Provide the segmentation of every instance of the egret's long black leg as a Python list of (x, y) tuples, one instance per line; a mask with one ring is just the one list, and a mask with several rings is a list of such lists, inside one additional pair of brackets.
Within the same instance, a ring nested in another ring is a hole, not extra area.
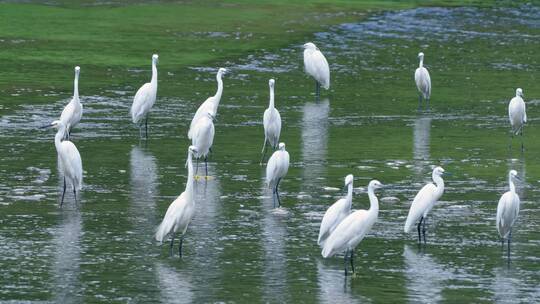
[(261, 158), (260, 165), (262, 165), (263, 164), (265, 155), (266, 153), (267, 147), (266, 145), (267, 141), (266, 136), (263, 144), (262, 152), (262, 156)]
[(182, 257), (182, 250), (183, 240), (184, 236), (182, 235), (180, 238), (179, 253), (179, 257)]
[(349, 275), (348, 274), (347, 267), (348, 266), (347, 263), (347, 259), (349, 251), (348, 248), (345, 253), (344, 260), (344, 264), (345, 276)]
[(77, 198), (77, 194), (75, 186), (73, 186), (73, 191), (76, 204), (78, 204)]
[(276, 197), (275, 192), (276, 194), (276, 188), (274, 187), (272, 187), (272, 193), (273, 207), (275, 210), (276, 206)]
[(511, 245), (510, 247), (511, 243), (511, 239), (512, 233), (511, 230), (508, 236), (508, 251), (507, 253), (509, 259), (510, 257), (510, 251)]
[(351, 249), (350, 262), (353, 275), (355, 273), (354, 260), (354, 249)]
[(314, 81), (316, 82), (316, 96), (319, 97), (320, 95), (320, 85), (318, 81)]
[(205, 167), (206, 175), (204, 176), (208, 177), (208, 166), (207, 157), (206, 155), (204, 160), (205, 162)]
[(278, 202), (278, 207), (282, 206), (281, 205), (279, 194), (279, 189), (278, 191), (279, 184), (281, 180), (282, 179), (278, 179), (277, 183), (276, 184), (276, 194)]
[(422, 109), (422, 96), (423, 95), (419, 94), (418, 109), (419, 113)]
[(170, 256), (173, 256), (173, 250), (174, 238), (174, 234), (171, 235), (170, 250)]
[(148, 116), (147, 114), (145, 121), (145, 136), (147, 140), (148, 138)]
[(426, 110), (429, 111), (429, 98), (427, 98), (426, 101)]
[(423, 216), (422, 216), (418, 224), (417, 228), (418, 232), (419, 244), (421, 244), (421, 225), (423, 221)]
[(426, 244), (426, 226), (427, 218), (423, 218), (422, 233), (424, 241), (424, 244)]
[(66, 179), (64, 176), (63, 183), (63, 191), (61, 201), (60, 207), (62, 207), (63, 203), (66, 190)]

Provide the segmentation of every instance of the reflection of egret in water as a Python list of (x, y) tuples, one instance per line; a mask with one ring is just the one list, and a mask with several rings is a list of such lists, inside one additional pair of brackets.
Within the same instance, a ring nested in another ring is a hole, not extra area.
[(80, 210), (68, 210), (64, 209), (62, 216), (62, 223), (55, 232), (53, 244), (56, 249), (54, 265), (55, 291), (55, 298), (54, 302), (59, 303), (69, 303), (80, 302), (76, 299), (80, 297), (81, 285), (79, 279), (81, 257), (80, 256), (81, 247), (82, 220)]
[(133, 146), (130, 155), (130, 194), (132, 204), (130, 210), (131, 215), (130, 220), (135, 221), (134, 225), (136, 229), (144, 230), (142, 235), (151, 235), (151, 232), (154, 230), (156, 197), (157, 195), (158, 171), (156, 161), (153, 155), (137, 146)]
[(405, 245), (403, 254), (405, 262), (406, 268), (405, 272), (407, 281), (406, 284), (409, 294), (408, 301), (415, 303), (419, 302), (426, 303), (430, 303), (439, 302), (443, 299), (442, 292), (446, 280), (451, 279), (451, 273), (447, 271), (439, 264), (435, 262), (433, 258), (406, 245)]
[(317, 182), (321, 177), (326, 176), (326, 167), (325, 163), (327, 154), (328, 130), (328, 119), (330, 108), (328, 98), (318, 102), (308, 102), (303, 106), (302, 129), (302, 144), (303, 178), (304, 181), (309, 181), (304, 188), (304, 191), (310, 190), (306, 187), (313, 187), (318, 186)]
[(177, 273), (174, 267), (157, 262), (155, 266), (155, 270), (157, 277), (162, 300), (163, 303), (190, 303), (194, 302), (193, 287), (190, 281), (190, 276), (185, 273)]
[(289, 302), (286, 296), (288, 293), (286, 289), (287, 283), (287, 258), (285, 252), (287, 233), (284, 215), (280, 213), (279, 209), (273, 209), (273, 201), (271, 196), (267, 196), (266, 190), (263, 184), (262, 190), (263, 194), (262, 199), (264, 216), (262, 222), (262, 246), (264, 250), (264, 273), (263, 302), (284, 303)]
[(430, 164), (430, 134), (431, 124), (432, 118), (428, 116), (419, 116), (414, 120), (413, 139), (413, 154), (414, 166), (413, 168), (416, 178), (424, 180), (426, 174), (431, 171)]
[(351, 285), (351, 281), (343, 276), (343, 272), (341, 268), (331, 267), (326, 267), (323, 262), (319, 260), (317, 263), (317, 270), (319, 290), (319, 295), (318, 299), (320, 303), (356, 303), (369, 302), (367, 299), (356, 294), (353, 297), (350, 293)]
[(514, 303), (518, 302), (521, 294), (520, 290), (520, 286), (525, 285), (520, 280), (512, 275), (513, 270), (509, 269), (505, 267), (494, 269), (494, 276), (492, 284), (493, 298), (494, 302), (499, 303)]
[[(523, 155), (523, 153), (520, 158), (520, 159), (509, 158), (508, 161), (508, 169), (507, 173), (511, 170), (516, 170), (520, 179), (516, 185), (516, 191), (522, 202), (524, 198), (526, 193), (526, 168), (525, 159)], [(505, 193), (508, 190), (504, 190)], [(508, 185), (505, 186), (508, 187)]]

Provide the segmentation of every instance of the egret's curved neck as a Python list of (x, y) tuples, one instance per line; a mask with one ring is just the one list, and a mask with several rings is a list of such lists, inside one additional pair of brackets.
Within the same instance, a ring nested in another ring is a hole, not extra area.
[(374, 189), (370, 187), (368, 187), (368, 195), (370, 202), (370, 207), (369, 212), (373, 212), (378, 213), (379, 209), (379, 206), (378, 199), (374, 192)]
[(274, 89), (271, 85), (270, 88), (270, 94), (269, 105), (269, 109), (274, 109), (275, 105), (274, 104)]
[(509, 184), (510, 192), (515, 193), (516, 191), (515, 184), (513, 182), (512, 177), (509, 173)]
[(153, 61), (152, 64), (152, 73), (151, 84), (155, 86), (157, 86), (157, 67), (155, 61)]
[(77, 72), (75, 73), (74, 84), (74, 99), (78, 99), (79, 97), (78, 82), (79, 76), (79, 72)]
[(188, 152), (187, 166), (188, 168), (188, 178), (186, 186), (186, 191), (185, 189), (186, 194), (190, 196), (193, 195), (194, 175), (194, 171), (192, 159), (192, 153), (190, 152)]
[(60, 147), (62, 139), (64, 138), (65, 132), (65, 126), (61, 125), (63, 126), (60, 126), (55, 136), (55, 146), (58, 153), (60, 151)]
[(444, 186), (444, 181), (442, 177), (438, 175), (434, 174), (433, 173), (432, 178), (435, 183), (437, 187), (437, 192), (441, 194), (443, 193), (445, 185)]
[(349, 207), (351, 206), (352, 202), (353, 186), (353, 183), (351, 183), (348, 185), (348, 189), (346, 199), (348, 203)]
[(422, 68), (423, 66), (423, 57), (421, 57), (419, 63), (419, 68)]

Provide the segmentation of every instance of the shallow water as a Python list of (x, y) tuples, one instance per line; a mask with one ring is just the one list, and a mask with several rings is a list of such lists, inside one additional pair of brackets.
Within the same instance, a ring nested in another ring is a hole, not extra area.
[[(532, 5), (509, 9), (423, 8), (375, 15), (361, 22), (342, 25), (312, 37), (332, 65), (332, 88), (318, 101), (310, 94), (315, 85), (302, 74), (301, 51), (296, 44), (274, 53), (263, 52), (219, 64), (232, 69), (225, 77), (225, 89), (216, 124), (216, 135), (209, 167), (210, 180), (197, 182), (197, 212), (184, 242), (184, 258), (169, 257), (168, 244), (159, 247), (151, 238), (169, 204), (183, 191), (186, 179), (187, 127), (197, 106), (215, 90), (214, 67), (196, 67), (167, 73), (166, 54), (160, 54), (160, 91), (173, 92), (168, 96), (160, 94), (150, 117), (150, 140), (139, 142), (137, 129), (131, 125), (128, 113), (134, 89), (149, 78), (149, 70), (133, 69), (124, 88), (104, 88), (95, 92), (84, 92), (84, 66), (81, 73), (81, 92), (85, 117), (72, 136), (83, 158), (84, 186), (77, 205), (70, 193), (63, 208), (58, 208), (60, 189), (52, 131), (37, 128), (59, 116), (70, 92), (23, 90), (16, 92), (24, 103), (4, 110), (1, 120), (0, 205), (2, 209), (0, 232), (1, 299), (58, 302), (102, 301), (183, 303), (228, 301), (273, 302), (462, 302), (540, 302), (540, 209), (538, 205), (540, 177), (537, 117), (540, 33), (540, 9)], [(357, 277), (344, 278), (342, 256), (324, 260), (316, 243), (319, 224), (326, 208), (340, 197), (344, 175), (355, 174), (354, 209), (369, 207), (364, 187), (374, 177), (388, 186), (379, 193), (381, 204), (378, 222), (358, 248), (356, 256)], [(272, 210), (272, 199), (264, 187), (264, 168), (258, 165), (263, 137), (261, 122), (268, 100), (268, 78), (276, 77), (276, 105), (283, 119), (282, 139), (291, 155), (291, 169), (281, 186), (283, 209)], [(418, 248), (415, 234), (405, 235), (402, 230), (411, 198), (429, 178), (432, 166), (440, 164), (454, 174), (446, 180), (446, 193), (428, 218), (428, 246)], [(517, 187), (522, 201), (520, 217), (513, 233), (512, 257), (510, 263), (501, 249), (495, 226), (496, 203), (507, 188), (507, 170), (516, 168), (524, 182)], [(509, 146), (506, 106), (517, 86), (523, 87), (528, 105), (529, 124), (525, 130), (525, 151), (521, 154), (519, 137)], [(417, 98), (412, 77), (420, 50), (424, 51), (433, 82), (432, 112), (417, 113)], [(32, 100), (46, 93), (49, 103), (36, 105)]]

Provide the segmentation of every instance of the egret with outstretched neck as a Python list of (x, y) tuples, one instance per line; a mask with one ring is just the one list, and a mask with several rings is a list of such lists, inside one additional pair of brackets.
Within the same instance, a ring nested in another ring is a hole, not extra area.
[(321, 222), (318, 240), (317, 244), (323, 247), (326, 240), (331, 234), (343, 219), (344, 219), (349, 215), (351, 211), (353, 188), (353, 180), (354, 178), (352, 174), (350, 174), (345, 177), (345, 187), (347, 187), (347, 194), (345, 197), (340, 199), (330, 206), (326, 212)]
[(313, 42), (308, 42), (303, 45), (304, 51), (303, 55), (304, 59), (304, 68), (306, 73), (314, 78), (316, 83), (316, 96), (319, 97), (320, 95), (320, 88), (321, 86), (327, 90), (329, 89), (330, 85), (330, 74), (329, 65), (325, 57), (322, 53), (316, 46)]
[(57, 120), (45, 127), (52, 127), (57, 129), (57, 132), (55, 136), (55, 147), (57, 152), (58, 166), (60, 172), (63, 179), (63, 191), (60, 206), (63, 205), (67, 184), (72, 186), (75, 201), (77, 201), (77, 190), (82, 190), (83, 175), (82, 160), (79, 152), (75, 145), (69, 140), (62, 140), (64, 137), (66, 131), (67, 133), (66, 127), (62, 121)]
[(196, 149), (197, 152), (194, 155), (197, 160), (197, 173), (198, 171), (198, 158), (204, 158), (206, 173), (205, 178), (208, 179), (208, 169), (207, 160), (209, 152), (213, 144), (214, 137), (215, 133), (215, 128), (213, 122), (214, 118), (210, 112), (208, 112), (203, 116), (194, 124), (192, 131), (193, 131), (191, 141), (192, 139), (192, 144)]
[(433, 169), (432, 176), (433, 183), (426, 184), (416, 195), (410, 207), (404, 228), (404, 233), (409, 233), (414, 224), (419, 221), (417, 226), (419, 242), (421, 244), (421, 231), (422, 233), (425, 244), (426, 242), (426, 219), (428, 214), (435, 204), (441, 197), (444, 192), (444, 181), (442, 175), (446, 173), (443, 168), (438, 166)]
[(64, 134), (63, 138), (70, 139), (72, 128), (76, 126), (80, 121), (82, 117), (83, 111), (83, 107), (80, 101), (79, 97), (78, 80), (79, 82), (80, 66), (75, 66), (74, 90), (73, 97), (70, 102), (66, 105), (61, 114), (60, 120), (65, 127), (66, 134)]
[(375, 190), (380, 188), (383, 186), (378, 180), (372, 180), (368, 185), (368, 195), (370, 202), (370, 206), (369, 210), (358, 210), (350, 214), (343, 220), (339, 224), (326, 240), (321, 254), (325, 258), (331, 257), (334, 255), (345, 251), (344, 263), (345, 269), (345, 274), (347, 277), (347, 260), (349, 259), (353, 274), (355, 272), (354, 263), (354, 251), (357, 246), (371, 229), (377, 219), (379, 210), (379, 205)]
[(169, 206), (163, 220), (157, 229), (155, 236), (156, 241), (163, 242), (167, 235), (171, 235), (170, 248), (170, 255), (173, 256), (173, 250), (175, 235), (180, 232), (179, 256), (182, 257), (182, 250), (183, 240), (189, 225), (195, 213), (194, 178), (194, 171), (192, 158), (197, 153), (197, 149), (193, 146), (190, 146), (188, 150), (187, 162), (186, 162), (188, 170), (188, 177), (185, 189)]
[(498, 202), (496, 220), (496, 224), (497, 230), (501, 238), (501, 243), (504, 249), (504, 241), (507, 240), (508, 244), (508, 257), (510, 257), (510, 246), (512, 234), (512, 228), (516, 221), (517, 220), (520, 208), (520, 199), (516, 191), (514, 181), (519, 179), (515, 170), (510, 170), (508, 175), (509, 191), (503, 194)]
[(222, 96), (223, 90), (223, 82), (222, 77), (228, 70), (224, 68), (220, 68), (217, 73), (216, 78), (218, 87), (215, 95), (208, 98), (200, 105), (195, 114), (191, 122), (190, 127), (188, 133), (188, 138), (192, 140), (194, 130), (194, 126), (201, 117), (205, 117), (208, 112), (214, 117), (216, 117), (219, 104)]
[(423, 98), (426, 102), (426, 109), (429, 109), (429, 102), (431, 94), (431, 82), (430, 75), (427, 69), (423, 66), (424, 57), (424, 53), (420, 52), (418, 55), (419, 61), (419, 66), (416, 70), (414, 76), (416, 85), (419, 92), (419, 101), (418, 110), (421, 110), (422, 100)]
[(511, 137), (513, 138), (514, 136), (519, 134), (521, 138), (521, 146), (522, 150), (524, 149), (523, 140), (523, 131), (524, 125), (527, 121), (526, 108), (523, 98), (524, 97), (522, 89), (518, 88), (516, 91), (516, 96), (512, 98), (510, 102), (508, 107), (509, 119), (511, 127)]
[(281, 142), (278, 146), (278, 150), (275, 151), (270, 158), (267, 164), (266, 173), (266, 180), (268, 188), (272, 189), (272, 196), (275, 209), (276, 205), (276, 199), (277, 197), (278, 207), (280, 207), (281, 203), (279, 195), (279, 185), (281, 180), (287, 173), (290, 159), (289, 154), (285, 149), (285, 144)]
[(154, 104), (156, 100), (157, 94), (157, 73), (158, 55), (154, 54), (152, 57), (152, 74), (151, 81), (147, 83), (140, 87), (135, 96), (133, 102), (130, 112), (132, 117), (132, 122), (139, 125), (140, 136), (142, 139), (142, 121), (144, 120), (145, 133), (145, 137), (148, 138), (148, 119), (149, 113)]
[(281, 117), (279, 111), (275, 108), (274, 99), (274, 90), (275, 80), (270, 78), (269, 83), (270, 92), (269, 103), (269, 107), (265, 110), (263, 118), (264, 133), (265, 137), (262, 150), (262, 155), (260, 164), (263, 165), (264, 159), (266, 153), (267, 143), (275, 150), (278, 146), (281, 129)]

